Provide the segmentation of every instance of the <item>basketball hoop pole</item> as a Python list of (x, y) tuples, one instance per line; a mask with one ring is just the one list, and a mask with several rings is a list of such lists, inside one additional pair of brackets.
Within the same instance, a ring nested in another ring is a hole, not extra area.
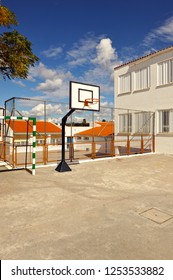
[(61, 161), (58, 165), (55, 170), (59, 172), (62, 172), (71, 171), (70, 167), (68, 165), (65, 160), (65, 127), (67, 119), (75, 110), (76, 109), (71, 109), (62, 119), (62, 156)]

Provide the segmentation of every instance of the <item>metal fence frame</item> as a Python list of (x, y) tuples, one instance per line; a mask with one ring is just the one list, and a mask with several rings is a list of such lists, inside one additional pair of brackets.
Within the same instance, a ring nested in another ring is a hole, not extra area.
[[(118, 133), (118, 113), (121, 112), (124, 114), (146, 112), (146, 111), (134, 110), (101, 106), (100, 108), (100, 112), (81, 112), (87, 114), (85, 116), (89, 116), (91, 124), (89, 128), (93, 128), (93, 135), (90, 135), (90, 141), (77, 143), (72, 141), (73, 135), (73, 116), (69, 118), (68, 122), (71, 130), (70, 138), (70, 142), (64, 144), (69, 146), (66, 150), (66, 158), (71, 162), (81, 159), (89, 158), (94, 159), (100, 157), (112, 157), (120, 155), (127, 155), (139, 153), (154, 152), (155, 150), (155, 137), (154, 133), (155, 115), (152, 111), (152, 126), (149, 134), (141, 132), (136, 133), (128, 131), (125, 133)], [(48, 119), (48, 108), (50, 108), (50, 104), (54, 104), (51, 106), (56, 106), (59, 104), (64, 108), (63, 113), (65, 116), (65, 111), (68, 107), (68, 103), (47, 101), (34, 99), (14, 97), (5, 101), (5, 115), (8, 113), (11, 117), (22, 116), (22, 113), (19, 105), (25, 103), (25, 102), (31, 106), (42, 104), (43, 113), (42, 114), (42, 118), (45, 122), (44, 127), (44, 143), (37, 145), (37, 151), (38, 155), (37, 160), (37, 164), (47, 164), (60, 161), (61, 148), (61, 144), (55, 145), (50, 145), (46, 143), (47, 136), (46, 127), (46, 123)], [(114, 130), (110, 136), (103, 140), (98, 139), (97, 135), (94, 135), (94, 128), (96, 127), (96, 123), (98, 118), (115, 123)], [(13, 166), (18, 166), (23, 164), (19, 159), (19, 151), (21, 146), (15, 145), (15, 134), (14, 139), (12, 162)], [(100, 146), (105, 147), (105, 152), (103, 148), (101, 153), (99, 150)], [(31, 157), (28, 147), (28, 162)], [(57, 147), (53, 152), (52, 146)], [(37, 117), (36, 115), (30, 116), (33, 117)], [(36, 133), (36, 138), (39, 136)], [(80, 112), (76, 112), (77, 115)], [(105, 116), (107, 113), (107, 119)], [(82, 148), (80, 149), (80, 144)], [(88, 148), (85, 146), (88, 145)]]

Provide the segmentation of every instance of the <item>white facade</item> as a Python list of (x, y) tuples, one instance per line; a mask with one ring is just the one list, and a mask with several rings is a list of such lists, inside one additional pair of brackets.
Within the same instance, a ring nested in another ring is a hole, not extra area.
[[(69, 149), (69, 145), (71, 140), (70, 140), (72, 137), (72, 142), (74, 145), (75, 148), (75, 143), (78, 142), (76, 137), (74, 137), (74, 135), (90, 128), (90, 126), (65, 126), (65, 137), (66, 149)], [(77, 146), (78, 148), (78, 145)]]
[[(119, 108), (155, 112), (155, 117), (154, 133), (156, 136), (156, 152), (167, 153), (173, 154), (173, 46), (138, 59), (120, 66), (114, 69), (115, 95), (115, 108)], [(120, 130), (120, 117), (118, 112), (116, 118), (116, 127)], [(133, 127), (137, 124), (134, 124), (135, 119), (132, 115), (132, 122), (131, 126)]]

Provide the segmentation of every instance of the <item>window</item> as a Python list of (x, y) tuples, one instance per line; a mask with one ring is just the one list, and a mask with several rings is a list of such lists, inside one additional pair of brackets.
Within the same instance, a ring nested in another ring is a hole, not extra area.
[(161, 85), (165, 85), (173, 82), (173, 59), (169, 60), (168, 60), (158, 64), (158, 80), (157, 82), (158, 86)]
[(55, 139), (50, 138), (52, 139), (50, 139), (50, 144), (55, 144)]
[(139, 113), (136, 113), (135, 116), (136, 132), (137, 133), (150, 133), (151, 131), (152, 125), (151, 127), (152, 121), (152, 113), (148, 112), (143, 112)]
[(37, 140), (36, 141), (38, 145), (40, 144), (44, 144), (44, 140), (39, 140), (41, 139)]
[(15, 143), (17, 144), (15, 145), (26, 145), (26, 142), (24, 141), (20, 141)]
[(163, 110), (159, 112), (159, 132), (162, 133), (166, 133), (173, 132), (173, 111), (172, 109), (168, 110), (170, 109), (166, 110)]
[(81, 137), (79, 136), (78, 135), (77, 140), (81, 140)]
[(170, 111), (168, 110), (162, 110), (164, 111), (160, 111), (159, 122), (160, 120), (159, 124), (160, 122), (160, 127), (159, 131), (160, 130), (159, 132), (169, 132), (170, 130)]
[(121, 132), (123, 133), (127, 132), (126, 133), (132, 132), (132, 114), (130, 113), (128, 114), (120, 114), (119, 117), (119, 130), (120, 134)]
[(150, 68), (148, 67), (146, 68), (144, 68), (139, 70), (135, 72), (135, 77), (134, 90), (141, 90), (149, 88), (150, 84)]
[(119, 79), (119, 91), (120, 95), (122, 93), (126, 93), (131, 92), (131, 75), (129, 72), (128, 74), (120, 76)]
[(58, 139), (56, 138), (51, 138), (51, 142), (50, 140), (51, 144), (58, 144)]
[(84, 140), (89, 140), (89, 137), (84, 137)]

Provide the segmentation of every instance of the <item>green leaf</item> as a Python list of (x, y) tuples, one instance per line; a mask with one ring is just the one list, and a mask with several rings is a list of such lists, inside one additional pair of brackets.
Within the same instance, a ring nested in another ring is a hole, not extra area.
[(31, 42), (24, 36), (22, 35), (17, 31), (15, 30), (11, 32), (4, 32), (0, 37), (0, 73), (3, 77), (4, 78), (14, 79), (15, 78), (27, 78), (28, 73), (30, 66), (34, 66), (35, 63), (39, 60), (38, 57), (33, 54), (31, 46)]

